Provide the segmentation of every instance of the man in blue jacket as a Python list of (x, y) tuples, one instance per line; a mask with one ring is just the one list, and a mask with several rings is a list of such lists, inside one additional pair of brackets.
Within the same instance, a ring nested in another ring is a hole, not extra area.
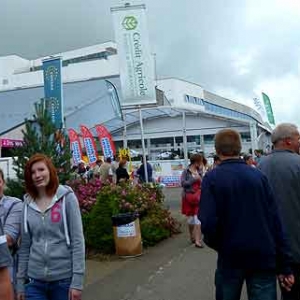
[(199, 215), (206, 244), (218, 252), (217, 269), (215, 279), (217, 300), (240, 300), (242, 285), (246, 281), (248, 296), (249, 300), (276, 300), (276, 277), (277, 275), (282, 286), (289, 290), (295, 280), (290, 270), (291, 258), (290, 251), (278, 211), (274, 195), (266, 177), (258, 170), (249, 166), (239, 157), (241, 150), (241, 141), (239, 133), (230, 129), (225, 129), (218, 132), (215, 137), (215, 145), (216, 151), (222, 162), (218, 167), (207, 173), (202, 182), (202, 190)]

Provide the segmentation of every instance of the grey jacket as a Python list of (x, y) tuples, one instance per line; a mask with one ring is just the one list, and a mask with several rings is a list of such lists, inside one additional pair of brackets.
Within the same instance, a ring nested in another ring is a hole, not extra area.
[(299, 155), (288, 150), (274, 150), (271, 154), (261, 159), (258, 167), (267, 177), (271, 185), (274, 190), (278, 200), (279, 209), (282, 216), (292, 250), (293, 259), (295, 263), (300, 263), (300, 184), (300, 155)]
[[(198, 180), (194, 178), (189, 168), (188, 168), (184, 170), (181, 176), (181, 185), (183, 188), (182, 195), (189, 192), (194, 192), (193, 187), (192, 188), (193, 184)], [(200, 173), (199, 174), (200, 176)]]
[(71, 287), (77, 289), (81, 290), (83, 286), (84, 273), (85, 269), (85, 249), (83, 232), (81, 215), (77, 198), (70, 187), (60, 185), (50, 205), (43, 214), (29, 195), (25, 195), (21, 229), (21, 244), (19, 252), (19, 265), (17, 277), (17, 288), (18, 292), (23, 292), (25, 280), (29, 278), (37, 279), (48, 282), (70, 278), (72, 278)]
[(3, 226), (4, 234), (9, 235), (13, 240), (16, 243), (19, 237), (20, 233), (20, 228), (21, 218), (22, 208), (23, 204), (21, 200), (17, 198), (4, 195), (0, 200), (0, 216)]
[(0, 268), (11, 266), (12, 262), (12, 260), (7, 244), (6, 235), (4, 235), (4, 232), (1, 220), (0, 218)]

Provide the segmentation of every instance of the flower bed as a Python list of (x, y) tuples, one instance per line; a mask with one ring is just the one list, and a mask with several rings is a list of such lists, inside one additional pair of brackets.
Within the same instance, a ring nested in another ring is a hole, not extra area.
[(171, 215), (169, 211), (164, 205), (164, 195), (161, 188), (157, 185), (153, 184), (133, 185), (130, 183), (123, 183), (120, 185), (101, 185), (100, 180), (94, 180), (88, 183), (76, 180), (68, 182), (75, 192), (78, 198), (83, 218), (84, 231), (88, 250), (105, 253), (114, 253), (114, 247), (113, 231), (111, 217), (116, 214), (130, 212), (137, 212), (140, 218), (142, 238), (144, 246), (150, 246), (154, 245), (160, 241), (180, 232), (180, 223), (175, 220)]

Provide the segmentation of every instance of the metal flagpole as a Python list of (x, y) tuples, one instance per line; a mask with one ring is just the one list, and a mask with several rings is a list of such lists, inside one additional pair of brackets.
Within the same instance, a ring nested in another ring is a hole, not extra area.
[(123, 135), (123, 148), (126, 149), (127, 149), (127, 130), (126, 117), (126, 113), (124, 113), (123, 116), (123, 128), (124, 126)]
[(186, 124), (186, 117), (185, 112), (184, 110), (182, 114), (183, 130), (183, 141), (184, 153), (184, 157), (185, 167), (187, 167), (188, 163), (188, 158), (187, 145), (187, 141)]
[(139, 108), (140, 125), (141, 131), (141, 138), (142, 144), (143, 158), (143, 162), (145, 175), (145, 179), (146, 183), (148, 183), (148, 179), (147, 164), (145, 148), (144, 133), (143, 122), (142, 115), (142, 111), (140, 107)]

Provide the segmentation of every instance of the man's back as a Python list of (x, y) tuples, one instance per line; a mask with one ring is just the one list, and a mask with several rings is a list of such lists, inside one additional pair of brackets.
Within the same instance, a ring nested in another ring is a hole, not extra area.
[[(202, 190), (200, 216), (203, 226), (203, 231), (206, 243), (218, 251), (219, 255), (219, 263), (226, 267), (245, 269), (275, 269), (278, 256), (276, 250), (278, 240), (283, 239), (281, 224), (277, 214), (277, 206), (265, 176), (259, 171), (247, 165), (242, 161), (238, 159), (230, 159), (223, 162), (216, 168), (207, 174), (204, 178), (202, 184)], [(214, 217), (209, 211), (216, 211)], [(288, 249), (282, 249), (283, 252)]]
[(107, 162), (104, 162), (100, 167), (100, 180), (103, 182), (105, 182), (110, 179), (110, 176), (112, 176), (111, 164)]
[(269, 155), (263, 158), (259, 164), (259, 168), (267, 177), (277, 197), (280, 211), (282, 214), (283, 220), (286, 227), (292, 250), (294, 261), (300, 264), (300, 224), (299, 220), (300, 212), (300, 157), (299, 155), (288, 150), (275, 150)]

